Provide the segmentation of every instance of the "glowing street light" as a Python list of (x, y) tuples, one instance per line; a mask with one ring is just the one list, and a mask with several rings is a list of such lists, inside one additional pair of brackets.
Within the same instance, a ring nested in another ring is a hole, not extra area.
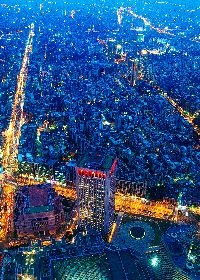
[(151, 264), (153, 267), (157, 267), (159, 263), (159, 260), (157, 256), (154, 256), (151, 260)]
[(31, 275), (26, 274), (24, 275), (18, 275), (20, 276), (22, 280), (33, 280), (36, 278)]

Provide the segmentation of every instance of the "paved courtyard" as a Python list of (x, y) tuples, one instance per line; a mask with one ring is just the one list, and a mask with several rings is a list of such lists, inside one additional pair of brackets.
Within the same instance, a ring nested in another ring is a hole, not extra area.
[[(138, 221), (132, 221), (121, 224), (118, 234), (113, 239), (112, 244), (118, 248), (121, 249), (131, 248), (133, 247), (135, 251), (137, 251), (141, 253), (145, 253), (148, 248), (151, 244), (155, 237), (155, 234), (153, 229), (148, 223), (141, 221), (136, 220)], [(131, 232), (134, 227), (136, 227), (140, 228), (144, 230), (144, 234), (142, 238), (134, 238), (131, 234)]]

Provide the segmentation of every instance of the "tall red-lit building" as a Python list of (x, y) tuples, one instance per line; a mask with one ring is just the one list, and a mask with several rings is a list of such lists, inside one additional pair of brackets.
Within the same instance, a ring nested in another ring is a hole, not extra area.
[(97, 154), (86, 154), (77, 165), (76, 170), (76, 188), (78, 200), (79, 225), (88, 228), (93, 228), (101, 231), (106, 234), (108, 233), (112, 224), (114, 220), (114, 212), (116, 180), (116, 173), (117, 159), (115, 159), (111, 156), (106, 155), (104, 156)]

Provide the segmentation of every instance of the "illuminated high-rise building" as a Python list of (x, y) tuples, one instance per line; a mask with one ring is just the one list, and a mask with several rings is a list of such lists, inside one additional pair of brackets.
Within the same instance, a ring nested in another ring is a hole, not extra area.
[(76, 168), (76, 187), (78, 198), (79, 225), (88, 228), (93, 228), (101, 231), (107, 234), (109, 231), (114, 219), (114, 205), (115, 201), (114, 199), (116, 184), (116, 170), (117, 160), (112, 157), (106, 155), (104, 156), (91, 154), (87, 154), (78, 164)]
[(123, 9), (121, 6), (117, 11), (118, 24), (121, 25), (122, 25), (122, 17), (123, 19), (122, 14)]
[(136, 85), (136, 81), (137, 81), (139, 77), (138, 64), (138, 59), (133, 57), (134, 58), (129, 57), (127, 61), (128, 63), (128, 70), (126, 76), (127, 79), (131, 86), (135, 86)]

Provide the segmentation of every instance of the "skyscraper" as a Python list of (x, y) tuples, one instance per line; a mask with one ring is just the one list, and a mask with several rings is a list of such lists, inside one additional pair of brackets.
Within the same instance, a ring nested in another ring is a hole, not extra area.
[(98, 154), (87, 154), (78, 164), (76, 168), (76, 186), (78, 201), (79, 225), (88, 228), (93, 228), (101, 231), (107, 234), (109, 231), (111, 226), (114, 219), (114, 198), (116, 183), (116, 176), (115, 178), (116, 170), (117, 160), (110, 156), (102, 156)]

